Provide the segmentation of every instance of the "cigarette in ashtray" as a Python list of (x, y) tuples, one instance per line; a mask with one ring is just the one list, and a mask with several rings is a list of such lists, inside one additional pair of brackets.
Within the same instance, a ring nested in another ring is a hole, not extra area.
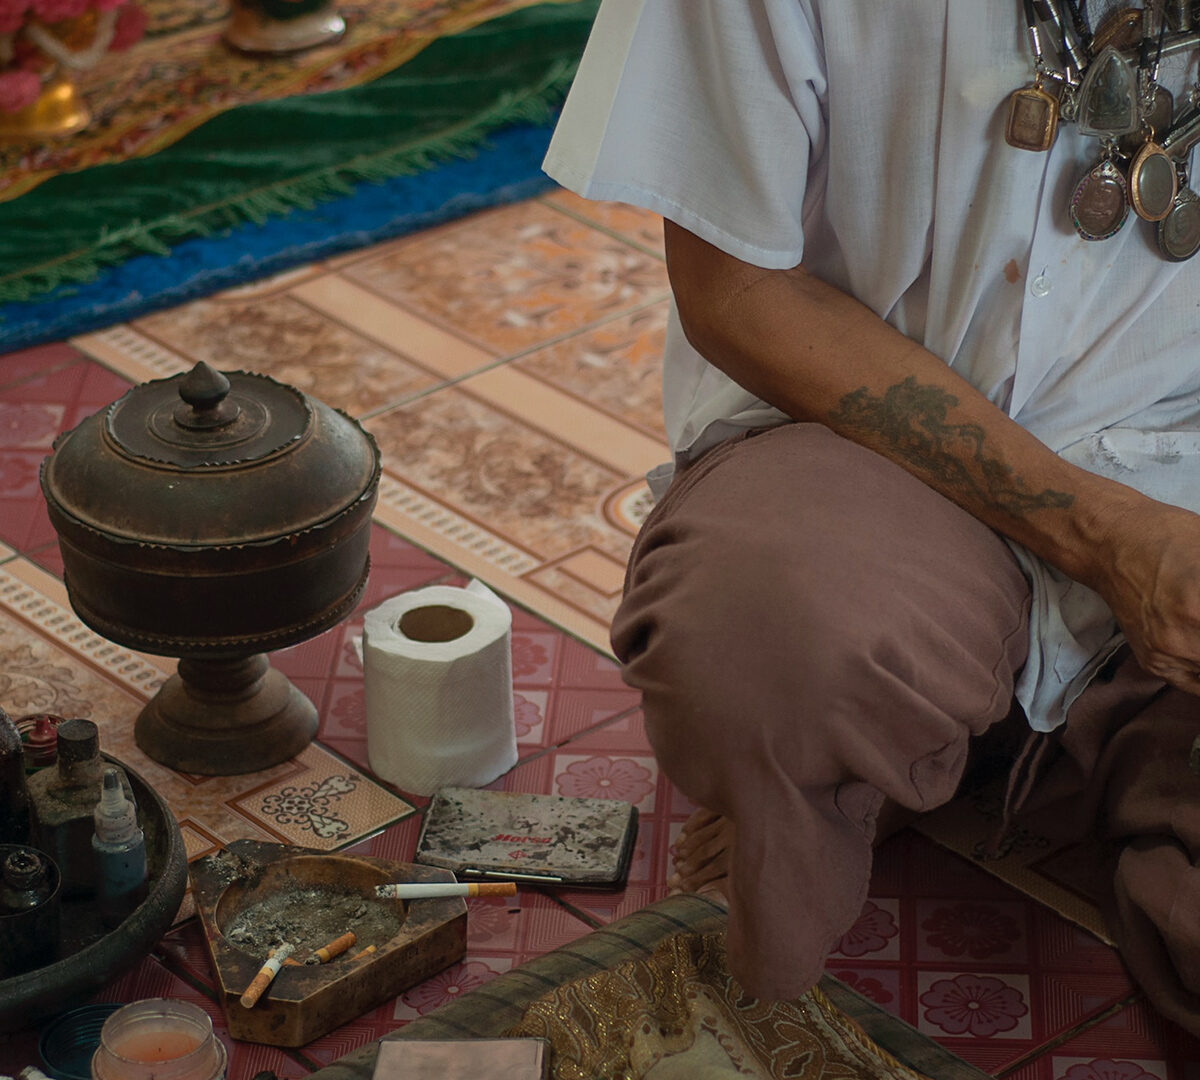
[(309, 965), (327, 963), (332, 959), (344, 953), (356, 943), (357, 939), (354, 931), (349, 931), (323, 946), (315, 950), (304, 962)]
[(356, 960), (361, 957), (369, 955), (377, 951), (377, 945), (370, 945), (365, 948), (351, 957), (351, 960)]
[(376, 896), (380, 898), (408, 900), (453, 897), (502, 896), (514, 896), (518, 893), (516, 883), (507, 882), (463, 883), (449, 882), (428, 882), (424, 883), (398, 883), (375, 886)]
[(294, 945), (285, 943), (272, 951), (239, 1000), (244, 1008), (248, 1009), (253, 1007), (262, 996), (281, 968), (294, 950)]

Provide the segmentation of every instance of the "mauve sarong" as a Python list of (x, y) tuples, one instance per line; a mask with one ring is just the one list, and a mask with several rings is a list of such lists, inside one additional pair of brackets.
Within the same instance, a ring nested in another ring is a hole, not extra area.
[[(884, 458), (813, 424), (796, 423), (739, 436), (718, 446), (681, 472), (647, 519), (632, 551), (624, 599), (613, 624), (613, 644), (628, 683), (642, 691), (648, 734), (663, 770), (688, 797), (733, 822), (728, 929), (730, 969), (751, 995), (793, 998), (816, 984), (829, 951), (856, 920), (866, 897), (877, 814), (885, 798), (916, 813), (946, 803), (958, 788), (972, 740), (1011, 714), (1013, 684), (1026, 655), (1029, 587), (1007, 546), (992, 530)], [(1129, 966), (1160, 1010), (1200, 1032), (1200, 877), (1193, 865), (1200, 843), (1200, 781), (1187, 768), (1187, 749), (1200, 728), (1200, 701), (1148, 676), (1127, 654), (1077, 701), (1064, 730), (1030, 738), (1023, 759), (1040, 767), (1030, 804), (1079, 836), (1096, 829), (1127, 842), (1117, 870), (1111, 920)]]

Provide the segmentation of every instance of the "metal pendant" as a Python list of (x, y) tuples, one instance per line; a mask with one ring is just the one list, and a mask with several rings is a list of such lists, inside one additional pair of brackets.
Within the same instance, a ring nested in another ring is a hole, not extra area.
[(1147, 130), (1152, 138), (1168, 132), (1171, 128), (1174, 115), (1174, 98), (1170, 92), (1158, 84), (1154, 84), (1148, 103), (1145, 94), (1141, 99), (1141, 129), (1122, 138), (1119, 143), (1121, 154), (1126, 157), (1133, 157), (1141, 149)]
[(1127, 8), (1117, 10), (1104, 18), (1092, 36), (1091, 51), (1094, 56), (1110, 46), (1122, 50), (1136, 46), (1142, 39), (1143, 13), (1141, 9)]
[(1172, 261), (1184, 261), (1195, 255), (1200, 248), (1200, 197), (1189, 188), (1184, 186), (1177, 194), (1170, 212), (1157, 224), (1156, 237), (1159, 249), (1166, 258)]
[(1138, 105), (1136, 69), (1114, 48), (1108, 45), (1089, 66), (1080, 90), (1078, 126), (1081, 133), (1106, 138), (1115, 138), (1137, 130), (1141, 121)]
[(1107, 156), (1084, 176), (1073, 192), (1070, 207), (1071, 218), (1077, 232), (1084, 240), (1095, 241), (1107, 239), (1119, 231), (1128, 216), (1129, 204), (1126, 195), (1126, 179)]
[(1043, 88), (1039, 77), (1032, 86), (1019, 89), (1010, 94), (1008, 118), (1005, 131), (1006, 140), (1012, 147), (1037, 152), (1047, 151), (1053, 144), (1057, 129), (1059, 114), (1058, 100)]
[(1128, 173), (1128, 188), (1129, 200), (1135, 213), (1144, 220), (1152, 222), (1162, 221), (1171, 211), (1178, 191), (1178, 178), (1173, 161), (1158, 143), (1149, 138), (1131, 162)]

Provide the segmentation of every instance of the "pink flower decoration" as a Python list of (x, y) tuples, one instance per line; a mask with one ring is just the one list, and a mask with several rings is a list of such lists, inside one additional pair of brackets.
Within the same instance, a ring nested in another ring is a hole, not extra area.
[(19, 494), (31, 493), (37, 489), (38, 470), (36, 462), (16, 455), (0, 455), (0, 488), (9, 497)]
[(77, 18), (87, 10), (89, 0), (32, 0), (32, 10), (37, 17), (47, 23), (55, 23), (66, 19)]
[(25, 13), (28, 8), (29, 0), (0, 0), (0, 33), (13, 33), (23, 25)]
[(531, 675), (547, 664), (549, 658), (546, 649), (527, 637), (514, 635), (511, 642), (512, 652), (512, 666), (514, 678)]
[(1127, 1061), (1115, 1061), (1104, 1059), (1097, 1059), (1088, 1064), (1079, 1064), (1071, 1066), (1061, 1080), (1158, 1080), (1158, 1078), (1147, 1072), (1135, 1063)]
[(119, 9), (110, 50), (121, 51), (137, 43), (144, 35), (147, 19), (144, 11), (134, 2), (123, 3)]
[[(38, 98), (41, 88), (41, 81), (38, 74), (21, 69), (0, 72), (0, 112), (16, 112), (32, 104)], [(4, 430), (4, 426), (0, 426), (0, 431)], [(4, 417), (0, 417), (1, 425)]]
[(571, 763), (564, 772), (557, 777), (557, 784), (560, 794), (571, 797), (583, 797), (617, 799), (636, 804), (653, 790), (650, 771), (630, 759), (611, 759), (603, 757), (594, 757), (584, 761)]
[(963, 902), (951, 908), (938, 908), (922, 925), (923, 929), (930, 932), (927, 939), (928, 943), (940, 949), (948, 956), (957, 957), (966, 953), (976, 960), (1011, 951), (1013, 943), (1019, 938), (1019, 930), (1015, 921), (987, 905)]
[(889, 940), (898, 934), (898, 929), (891, 914), (868, 900), (855, 924), (841, 939), (833, 951), (851, 957), (858, 957), (884, 948)]
[(442, 1005), (487, 982), (498, 973), (480, 961), (466, 961), (436, 975), (403, 994), (404, 1002), (423, 1015)]
[(542, 721), (541, 713), (537, 705), (518, 693), (514, 693), (514, 717), (515, 733), (518, 738), (526, 735)]
[(508, 912), (508, 901), (479, 898), (468, 901), (468, 938), (471, 943), (486, 941), (503, 933), (511, 927), (514, 916)]
[(339, 721), (339, 725), (344, 729), (365, 735), (367, 725), (365, 713), (365, 694), (362, 689), (358, 689), (340, 698), (330, 711), (331, 716)]
[(993, 977), (963, 974), (954, 978), (936, 981), (920, 998), (920, 1003), (926, 1006), (925, 1019), (950, 1035), (961, 1035), (969, 1032), (972, 1037), (986, 1037), (1015, 1028), (1019, 1019), (1028, 1012), (1020, 991)]
[[(53, 408), (47, 405), (0, 403), (0, 444), (9, 447), (25, 446), (36, 447), (48, 447), (58, 431), (60, 414)], [(34, 73), (20, 72), (25, 78), (21, 81), (26, 83), (31, 76), (33, 80), (33, 95), (35, 99), (40, 89), (40, 81)], [(26, 99), (19, 108), (30, 102)], [(5, 71), (4, 76), (13, 74)]]
[(861, 995), (880, 1004), (885, 1004), (893, 1000), (894, 995), (884, 987), (878, 979), (849, 970), (833, 972), (836, 978)]

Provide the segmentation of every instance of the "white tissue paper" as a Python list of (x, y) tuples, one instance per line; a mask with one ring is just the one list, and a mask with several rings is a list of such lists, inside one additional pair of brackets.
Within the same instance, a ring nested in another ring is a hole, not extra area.
[(471, 581), (467, 587), (433, 586), (392, 597), (364, 615), (363, 652), (368, 761), (375, 774), (411, 794), (430, 795), (443, 786), (481, 787), (496, 779), (517, 762), (511, 671), (511, 613), (506, 603), (479, 581)]

